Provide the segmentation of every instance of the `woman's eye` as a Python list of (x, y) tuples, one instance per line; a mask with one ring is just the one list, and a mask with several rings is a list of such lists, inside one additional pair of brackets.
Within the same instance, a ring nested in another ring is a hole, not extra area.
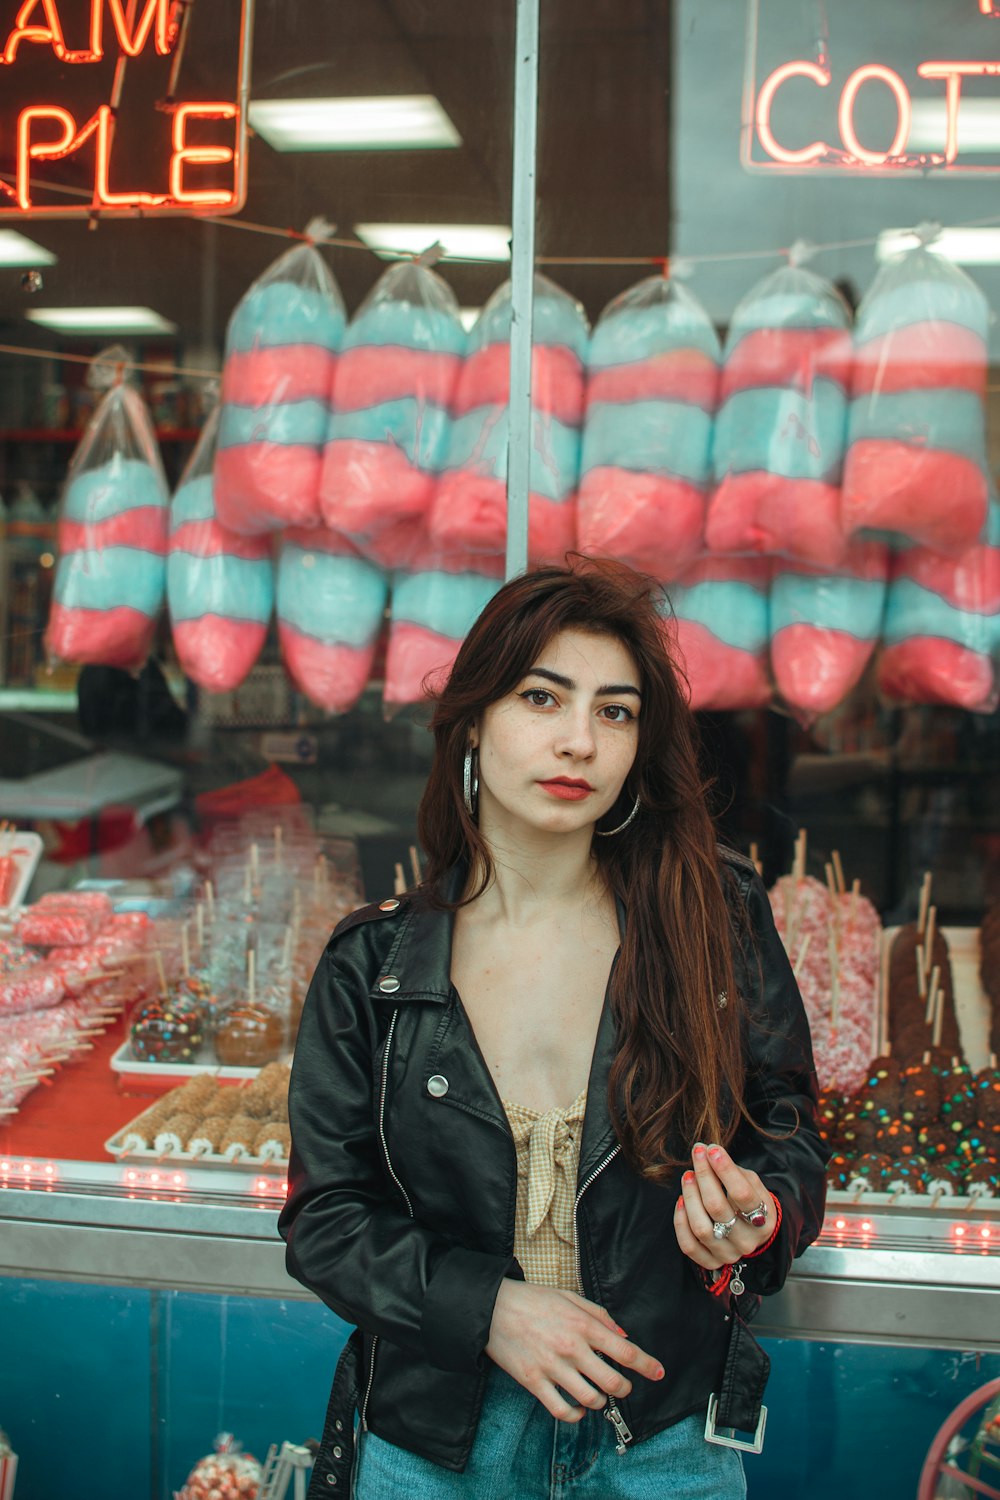
[(530, 689), (519, 695), (525, 700), (529, 702), (532, 706), (543, 707), (547, 706), (548, 702), (554, 701), (552, 694), (546, 690), (538, 689)]
[(627, 706), (620, 704), (613, 704), (605, 706), (602, 713), (614, 723), (624, 723), (632, 721), (635, 716), (631, 710)]

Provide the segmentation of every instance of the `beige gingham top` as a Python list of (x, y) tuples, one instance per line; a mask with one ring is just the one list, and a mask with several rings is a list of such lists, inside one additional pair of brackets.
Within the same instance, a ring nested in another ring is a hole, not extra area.
[(517, 1155), (517, 1182), (514, 1252), (527, 1282), (582, 1293), (577, 1264), (574, 1211), (581, 1136), (587, 1093), (585, 1088), (567, 1109), (553, 1108), (543, 1114), (511, 1101), (502, 1101), (514, 1138)]

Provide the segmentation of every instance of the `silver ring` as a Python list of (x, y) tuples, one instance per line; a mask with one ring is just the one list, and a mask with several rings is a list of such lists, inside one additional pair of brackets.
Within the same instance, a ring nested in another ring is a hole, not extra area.
[(766, 1202), (762, 1200), (756, 1207), (747, 1212), (739, 1211), (739, 1216), (747, 1223), (756, 1229), (762, 1228), (766, 1224), (768, 1216)]
[(714, 1221), (712, 1231), (714, 1239), (720, 1240), (728, 1238), (737, 1221), (739, 1214), (735, 1214), (732, 1218), (727, 1221), (722, 1222)]

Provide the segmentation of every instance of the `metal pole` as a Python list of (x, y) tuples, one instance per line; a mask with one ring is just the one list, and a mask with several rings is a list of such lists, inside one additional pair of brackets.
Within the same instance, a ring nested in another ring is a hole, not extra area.
[(526, 570), (528, 559), (528, 505), (530, 485), (531, 431), (531, 368), (533, 325), (535, 238), (535, 204), (538, 85), (539, 0), (516, 0), (511, 270), (512, 288), (512, 319), (510, 343), (509, 443), (508, 457), (506, 575), (508, 579)]

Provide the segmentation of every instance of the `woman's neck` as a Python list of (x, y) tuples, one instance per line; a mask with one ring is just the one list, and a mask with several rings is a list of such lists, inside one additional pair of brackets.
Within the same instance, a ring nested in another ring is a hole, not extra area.
[(563, 836), (555, 840), (541, 840), (532, 847), (505, 848), (500, 842), (489, 840), (495, 878), (487, 889), (468, 909), (478, 918), (501, 921), (514, 928), (525, 927), (561, 908), (578, 908), (581, 903), (591, 903), (599, 899), (604, 890), (604, 883), (593, 855), (588, 831), (579, 839)]

